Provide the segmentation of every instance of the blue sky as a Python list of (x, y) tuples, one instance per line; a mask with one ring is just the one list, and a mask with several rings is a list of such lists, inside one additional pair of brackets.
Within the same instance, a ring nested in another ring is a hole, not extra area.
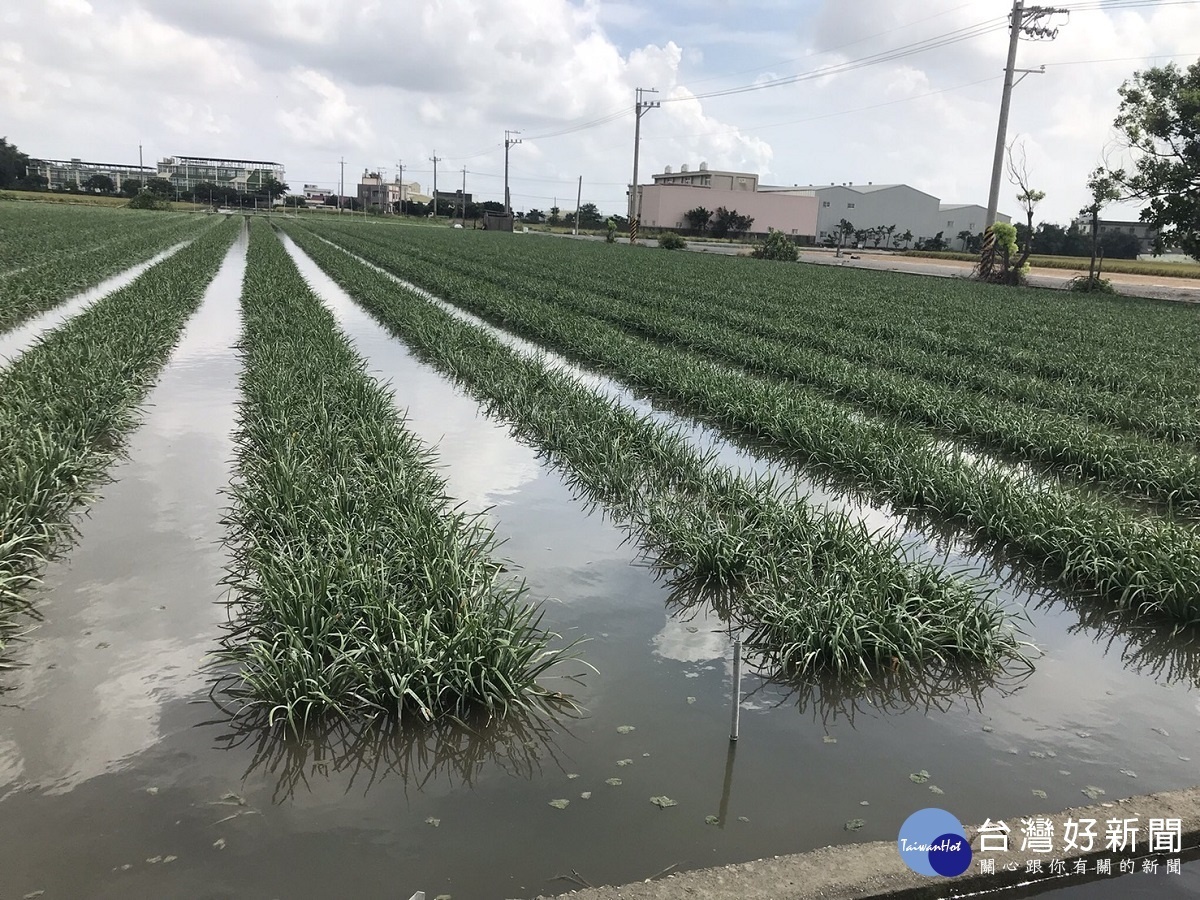
[[(620, 212), (632, 164), (634, 87), (656, 87), (663, 105), (643, 117), (642, 175), (685, 163), (758, 172), (765, 183), (906, 182), (951, 202), (986, 202), (1006, 46), (1007, 0), (661, 0), (651, 3), (599, 0), (260, 0), (246, 4), (193, 0), (11, 0), (0, 9), (0, 78), (8, 91), (1, 130), (30, 155), (135, 162), (139, 142), (149, 160), (176, 154), (277, 159), (286, 165), (288, 183), (336, 186), (343, 158), (349, 183), (365, 169), (404, 173), (428, 189), (435, 152), (441, 177), (459, 185), (465, 166), (469, 192), (501, 199), (504, 129), (524, 132), (511, 157), (512, 190), (517, 208), (571, 205), (578, 176), (584, 177), (584, 200)], [(1185, 66), (1200, 57), (1200, 3), (1170, 0), (1134, 7), (1126, 0), (1063, 0), (1075, 8), (1053, 42), (1021, 42), (1018, 65), (1048, 67), (1015, 89), (1009, 135), (1024, 145), (1033, 182), (1048, 192), (1038, 216), (1064, 223), (1081, 208), (1087, 171), (1120, 153), (1111, 127), (1120, 83), (1137, 69), (1174, 59)], [(708, 93), (852, 63), (938, 37), (939, 47), (845, 71), (718, 98)], [(1003, 186), (1000, 209), (1014, 212), (1014, 188)]]

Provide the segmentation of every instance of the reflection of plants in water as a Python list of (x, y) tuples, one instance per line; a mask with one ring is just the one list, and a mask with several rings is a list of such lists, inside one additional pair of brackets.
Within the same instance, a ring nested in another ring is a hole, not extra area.
[(289, 729), (268, 726), (266, 712), (221, 720), (231, 729), (216, 739), (222, 749), (249, 748), (252, 754), (243, 781), (257, 773), (277, 779), (272, 798), (275, 803), (291, 798), (299, 787), (311, 791), (310, 779), (326, 780), (335, 775), (344, 777), (346, 794), (364, 779), (363, 794), (388, 776), (398, 776), (406, 786), (420, 790), (439, 777), (468, 786), (488, 766), (496, 766), (512, 777), (531, 778), (548, 759), (561, 769), (557, 761), (557, 738), (564, 730), (563, 722), (577, 714), (573, 705), (548, 703), (501, 719), (457, 722), (441, 719), (424, 725), (389, 722), (363, 723), (331, 718), (312, 723), (298, 736)]
[(843, 718), (852, 726), (857, 715), (899, 715), (910, 711), (946, 713), (959, 704), (982, 712), (986, 693), (990, 692), (997, 697), (1007, 697), (1021, 689), (1022, 683), (1033, 671), (1032, 666), (1025, 665), (999, 672), (958, 665), (931, 664), (916, 670), (901, 670), (879, 673), (869, 678), (855, 680), (831, 678), (808, 680), (789, 679), (784, 673), (759, 670), (755, 672), (762, 680), (759, 687), (747, 694), (744, 700), (760, 695), (773, 697), (773, 707), (793, 703), (802, 714), (811, 709), (814, 717), (826, 725)]
[(1089, 636), (1108, 653), (1116, 648), (1125, 667), (1168, 684), (1184, 684), (1200, 687), (1200, 627), (1176, 626), (1169, 622), (1137, 617), (1090, 591), (1067, 588), (1055, 582), (1055, 573), (1020, 556), (980, 541), (963, 538), (947, 531), (935, 531), (926, 523), (923, 533), (933, 538), (940, 551), (966, 556), (979, 565), (995, 584), (1032, 609), (1052, 614), (1064, 607), (1078, 617), (1078, 623), (1067, 626), (1068, 633)]
[(853, 677), (826, 675), (816, 677), (780, 666), (772, 648), (755, 646), (753, 624), (738, 621), (738, 586), (701, 583), (691, 579), (673, 579), (667, 570), (659, 569), (659, 576), (667, 578), (671, 590), (667, 607), (682, 620), (711, 611), (728, 625), (731, 638), (739, 637), (746, 643), (747, 653), (743, 660), (748, 672), (761, 681), (743, 700), (760, 695), (775, 695), (770, 705), (781, 706), (794, 701), (802, 712), (810, 708), (826, 724), (843, 716), (852, 723), (855, 715), (864, 712), (898, 714), (913, 710), (946, 712), (960, 701), (981, 710), (985, 693), (992, 690), (1002, 697), (1012, 694), (1034, 670), (1028, 659), (1022, 658), (1003, 667), (950, 660), (936, 660), (917, 667), (893, 666), (876, 671), (856, 673)]
[(1042, 597), (1035, 602), (1034, 608), (1052, 610), (1063, 604), (1078, 616), (1079, 622), (1067, 627), (1068, 633), (1090, 635), (1097, 644), (1102, 644), (1106, 654), (1116, 649), (1125, 667), (1164, 684), (1181, 684), (1200, 688), (1200, 628), (1175, 628), (1162, 624), (1155, 626), (1090, 598), (1065, 595), (1057, 597)]

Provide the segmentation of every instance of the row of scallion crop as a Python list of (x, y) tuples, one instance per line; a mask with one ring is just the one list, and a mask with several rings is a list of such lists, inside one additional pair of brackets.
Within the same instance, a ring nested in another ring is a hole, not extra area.
[(496, 557), (497, 539), (482, 517), (456, 511), (431, 466), (432, 455), (406, 430), (388, 392), (374, 382), (329, 313), (307, 287), (291, 259), (264, 222), (253, 223), (243, 294), (243, 399), (236, 436), (236, 473), (227, 520), (233, 617), (217, 661), (236, 670), (235, 692), (252, 708), (297, 727), (321, 715), (465, 716), (472, 708), (500, 714), (547, 694), (536, 678), (570, 656), (570, 648), (550, 648), (554, 635), (541, 629), (538, 609), (524, 602), (525, 587), (514, 583)]
[[(796, 462), (825, 472), (900, 509), (930, 513), (968, 533), (1015, 550), (1042, 566), (1047, 576), (1095, 592), (1136, 614), (1160, 616), (1184, 626), (1200, 623), (1200, 534), (1186, 523), (1132, 511), (1123, 501), (1099, 491), (1085, 491), (945, 451), (931, 432), (908, 423), (866, 417), (843, 402), (822, 397), (796, 385), (704, 359), (686, 348), (630, 334), (608, 323), (538, 299), (533, 280), (514, 277), (502, 285), (441, 238), (422, 237), (424, 258), (414, 253), (408, 233), (402, 251), (395, 243), (370, 239), (384, 230), (336, 225), (322, 231), (356, 253), (462, 307), (539, 342), (595, 364), (675, 402), (733, 434), (754, 435)], [(503, 269), (503, 259), (493, 256), (485, 268)]]
[(728, 363), (746, 371), (788, 381), (876, 414), (931, 427), (948, 437), (968, 439), (981, 449), (1001, 451), (1066, 475), (1086, 478), (1139, 498), (1144, 497), (1194, 516), (1200, 513), (1200, 458), (1193, 447), (1110, 429), (1063, 412), (1052, 412), (907, 375), (886, 372), (797, 341), (797, 334), (765, 335), (718, 321), (720, 310), (710, 313), (702, 300), (635, 292), (623, 297), (575, 283), (565, 291), (537, 269), (526, 269), (494, 259), (479, 259), (450, 254), (431, 262), (548, 307), (557, 307), (618, 326), (623, 331)]
[[(135, 217), (120, 221), (107, 221), (108, 228), (101, 230), (88, 228), (88, 216), (72, 219), (80, 233), (56, 233), (48, 248), (26, 264), (0, 273), (0, 333), (17, 326), (30, 317), (54, 307), (71, 295), (146, 260), (178, 243), (195, 237), (216, 225), (214, 218), (192, 216)], [(24, 248), (32, 239), (21, 234), (17, 244)]]
[(934, 670), (941, 666), (996, 668), (1022, 653), (1013, 623), (997, 604), (970, 582), (906, 553), (895, 536), (872, 534), (865, 525), (841, 514), (819, 510), (768, 479), (739, 476), (693, 447), (681, 433), (616, 404), (545, 361), (524, 356), (480, 328), (460, 320), (295, 224), (284, 226), (299, 246), (381, 323), (429, 363), (461, 383), (564, 472), (579, 491), (602, 504), (637, 536), (643, 548), (684, 583), (735, 585), (735, 616), (749, 631), (749, 642), (767, 665), (795, 675), (832, 671), (856, 677), (896, 665)]
[[(867, 366), (870, 370), (869, 401), (878, 402), (874, 394), (906, 389), (955, 403), (999, 403), (1008, 418), (1042, 417), (1041, 410), (1065, 413), (1075, 428), (1099, 422), (1145, 437), (1200, 443), (1200, 409), (1184, 387), (1185, 398), (1141, 397), (1124, 392), (1131, 386), (1123, 383), (1118, 393), (1072, 379), (1065, 381), (1008, 371), (1004, 364), (919, 346), (904, 331), (886, 330), (878, 304), (864, 297), (857, 317), (848, 321), (831, 320), (825, 299), (809, 295), (774, 302), (755, 291), (748, 297), (722, 297), (720, 286), (706, 282), (702, 290), (682, 279), (642, 281), (642, 265), (605, 269), (603, 279), (586, 254), (550, 267), (535, 243), (506, 247), (487, 242), (472, 250), (473, 261), (492, 268), (494, 278), (513, 274), (538, 277), (545, 298), (574, 305), (593, 314), (608, 312), (613, 304), (626, 308), (631, 305), (655, 322), (662, 316), (683, 316), (741, 338), (763, 338), (791, 351), (793, 367), (813, 356), (829, 366)], [(906, 415), (975, 435), (971, 422), (946, 423), (937, 407), (923, 405), (911, 414), (905, 401), (896, 408)], [(1186, 324), (1193, 316), (1186, 309), (1174, 311), (1184, 324), (1171, 332), (1185, 343), (1168, 349), (1181, 359), (1182, 371), (1200, 363), (1200, 356), (1188, 352)], [(1144, 349), (1136, 346), (1127, 367), (1135, 377), (1162, 360), (1160, 343), (1149, 360)], [(828, 386), (834, 391), (846, 389), (839, 381)], [(818, 372), (811, 383), (825, 385)], [(912, 380), (896, 381), (900, 375), (915, 376)], [(424, 255), (419, 242), (412, 252)], [(861, 391), (846, 396), (857, 401)], [(1200, 329), (1195, 329), (1194, 339), (1200, 342)], [(1064, 427), (1055, 418), (1050, 427)], [(731, 263), (744, 268), (755, 263)]]
[(30, 609), (24, 592), (35, 582), (41, 565), (69, 542), (73, 532), (72, 514), (104, 480), (105, 472), (119, 454), (124, 436), (138, 423), (137, 407), (151, 387), (237, 232), (237, 223), (222, 223), (209, 230), (165, 263), (150, 268), (129, 285), (109, 295), (44, 338), (0, 372), (0, 624), (0, 640), (16, 628), (15, 614)]

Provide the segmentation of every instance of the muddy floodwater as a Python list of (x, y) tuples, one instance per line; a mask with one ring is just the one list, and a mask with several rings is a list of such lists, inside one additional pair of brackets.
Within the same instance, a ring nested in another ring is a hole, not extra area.
[[(570, 492), (562, 476), (435, 371), (415, 359), (302, 257), (303, 271), (379, 379), (390, 382), (413, 430), (437, 450), (450, 493), (473, 510), (488, 509), (509, 557), (545, 610), (545, 625), (581, 645), (587, 664), (563, 668), (581, 681), (553, 683), (573, 695), (582, 712), (477, 728), (389, 735), (333, 729), (303, 741), (283, 739), (253, 722), (231, 723), (203, 668), (224, 623), (222, 518), (238, 399), (238, 296), (245, 255), (244, 237), (230, 254), (149, 399), (143, 420), (67, 556), (49, 566), (35, 601), (45, 618), (15, 653), (23, 668), (1, 676), (10, 689), (0, 695), (0, 898), (223, 898), (407, 897), (417, 890), (458, 899), (530, 896), (856, 841), (894, 840), (903, 819), (924, 806), (943, 806), (967, 823), (1018, 816), (1200, 783), (1200, 646), (1153, 628), (1133, 628), (951, 544), (951, 563), (984, 571), (1005, 602), (1027, 610), (1035, 668), (989, 683), (894, 684), (856, 693), (836, 686), (792, 688), (746, 676), (739, 742), (730, 743), (730, 633), (706, 603), (674, 594), (617, 524)], [(1162, 896), (1195, 896), (1200, 889), (1194, 863), (1181, 876), (1160, 876)], [(1160, 885), (1139, 875), (1104, 890)], [(664, 795), (677, 803), (662, 809), (650, 800)]]

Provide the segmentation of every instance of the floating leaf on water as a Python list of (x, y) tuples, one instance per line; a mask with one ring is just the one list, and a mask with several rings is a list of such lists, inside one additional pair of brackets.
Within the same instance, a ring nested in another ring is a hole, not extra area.
[(1059, 774), (1065, 776), (1070, 776), (1071, 772), (1068, 770), (1059, 770)]
[(162, 856), (154, 856), (146, 859), (146, 863), (151, 864), (156, 864), (162, 861)]
[(1097, 800), (1101, 796), (1106, 793), (1104, 789), (1091, 785), (1087, 785), (1081, 792), (1093, 800)]
[(617, 727), (617, 732), (622, 734), (626, 734), (634, 731), (636, 726), (628, 725), (622, 725)]
[(570, 801), (566, 799), (555, 799), (550, 801), (548, 805), (557, 809), (566, 809)]
[(862, 806), (870, 806), (869, 801), (863, 800), (865, 801), (860, 801), (859, 805)]
[(622, 759), (617, 761), (617, 765), (621, 767), (629, 766), (633, 764), (633, 759)]
[(218, 850), (223, 850), (226, 846), (226, 842), (224, 838), (220, 838), (211, 845)]
[(650, 797), (650, 802), (661, 808), (665, 808), (672, 807), (677, 805), (677, 801), (671, 799), (663, 794), (663, 796)]
[(1052, 758), (1056, 758), (1057, 755), (1055, 751), (1051, 750), (1047, 750), (1046, 752), (1046, 756)]
[(823, 743), (828, 744), (837, 744), (837, 738), (830, 735), (823, 735)]
[(585, 800), (589, 799), (592, 795), (592, 791), (586, 791), (581, 793), (580, 797)]
[(1043, 790), (1037, 789), (1032, 790), (1033, 795), (1041, 799), (1047, 799), (1047, 793)]
[(705, 823), (709, 825), (716, 825), (720, 824), (720, 820), (718, 816), (714, 815), (708, 815), (705, 819)]
[(429, 817), (424, 820), (426, 824), (430, 825), (435, 828), (440, 826), (440, 818), (433, 817)]
[(1182, 761), (1188, 762), (1192, 761), (1190, 757), (1181, 756), (1177, 757)]
[(45, 890), (37, 890), (23, 895), (23, 900), (35, 900), (45, 894)]
[(169, 863), (175, 861), (178, 857), (175, 855), (168, 855), (163, 857), (162, 861), (164, 864)]
[(1015, 755), (1019, 755), (1019, 750), (1015, 748), (1010, 748), (1008, 751), (1009, 754)]
[(1121, 769), (1120, 773), (1132, 778), (1138, 778), (1137, 774), (1133, 771), (1128, 769)]
[(1076, 732), (1077, 736), (1081, 738), (1086, 739), (1091, 737), (1091, 732), (1080, 731)]
[(434, 900), (452, 900), (452, 895), (448, 894), (440, 894), (435, 897)]
[(738, 816), (738, 821), (745, 823), (749, 823), (750, 819), (748, 817), (744, 816)]
[(910, 780), (915, 783), (920, 784), (927, 782), (930, 776), (929, 772), (926, 770), (919, 770), (921, 771), (909, 775)]
[(613, 786), (618, 786), (622, 784), (622, 779), (614, 777), (606, 779), (606, 783)]
[(576, 779), (580, 777), (578, 773), (570, 773), (566, 776), (569, 780), (573, 780)]
[(651, 754), (648, 752), (646, 752), (642, 754), (643, 758), (647, 758), (650, 757)]
[(935, 794), (942, 795), (945, 793), (941, 788), (935, 785), (930, 785), (929, 788), (930, 791)]
[(994, 731), (994, 727), (990, 725), (982, 725), (982, 731), (990, 733)]
[(686, 698), (686, 702), (689, 704), (694, 704), (696, 701), (696, 697), (692, 696), (690, 696)]
[(856, 831), (861, 829), (866, 824), (864, 819), (856, 818), (850, 820), (844, 824), (844, 830), (851, 831)]
[(160, 788), (152, 786), (145, 788), (145, 793), (152, 795), (156, 795)]
[(697, 633), (699, 629), (695, 626), (690, 625), (686, 626), (686, 630), (691, 633)]
[(1036, 758), (1043, 759), (1047, 758), (1047, 754), (1041, 751), (1033, 750), (1028, 752), (1030, 757)]
[(109, 642), (105, 641), (101, 641), (96, 645), (96, 649), (106, 649), (111, 646)]
[(1150, 729), (1156, 732), (1165, 737), (1169, 736), (1169, 732), (1163, 728), (1159, 727), (1154, 727)]

